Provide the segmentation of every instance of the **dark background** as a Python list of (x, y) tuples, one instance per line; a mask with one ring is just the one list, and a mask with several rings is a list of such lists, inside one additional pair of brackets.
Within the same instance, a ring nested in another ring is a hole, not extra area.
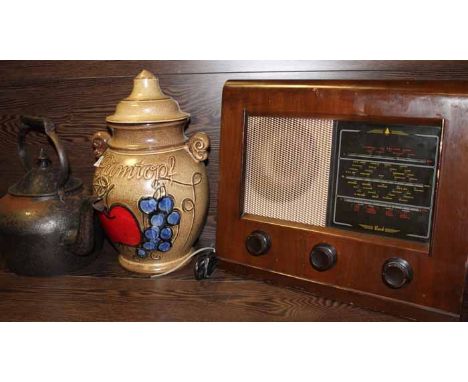
[[(163, 91), (177, 100), (183, 110), (191, 114), (191, 123), (186, 132), (188, 136), (197, 131), (204, 131), (209, 134), (212, 146), (208, 164), (208, 171), (210, 182), (210, 206), (208, 219), (199, 243), (205, 245), (213, 244), (215, 239), (218, 169), (218, 157), (222, 88), (227, 79), (387, 79), (394, 80), (461, 79), (468, 80), (468, 62), (464, 61), (0, 61), (0, 111), (1, 137), (0, 168), (1, 173), (0, 196), (5, 193), (9, 185), (13, 184), (23, 173), (16, 152), (16, 135), (18, 127), (18, 116), (22, 114), (34, 114), (50, 118), (57, 124), (60, 137), (65, 145), (74, 174), (90, 186), (94, 168), (90, 138), (97, 130), (106, 130), (105, 117), (113, 112), (117, 102), (129, 94), (132, 87), (132, 79), (143, 69), (150, 70), (159, 77)], [(28, 140), (36, 152), (40, 145), (46, 144), (45, 138), (33, 133)]]

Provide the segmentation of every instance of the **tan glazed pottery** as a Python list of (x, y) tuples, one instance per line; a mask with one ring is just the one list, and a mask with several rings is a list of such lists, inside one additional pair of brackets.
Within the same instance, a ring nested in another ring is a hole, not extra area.
[(95, 208), (99, 211), (100, 221), (110, 240), (119, 251), (119, 263), (130, 271), (152, 274), (169, 272), (187, 261), (193, 251), (192, 246), (200, 233), (208, 209), (208, 182), (204, 162), (208, 157), (209, 137), (204, 133), (197, 132), (188, 140), (184, 134), (190, 115), (181, 111), (177, 102), (163, 93), (160, 88), (158, 79), (145, 69), (134, 80), (134, 88), (130, 95), (118, 104), (114, 114), (106, 118), (112, 135), (102, 132), (95, 134), (93, 138), (93, 147), (97, 159), (93, 185), (94, 193), (100, 199)]

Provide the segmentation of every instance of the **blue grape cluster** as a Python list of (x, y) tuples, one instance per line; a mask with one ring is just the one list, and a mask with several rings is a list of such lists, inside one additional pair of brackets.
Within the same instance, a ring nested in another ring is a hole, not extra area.
[(144, 238), (141, 246), (137, 248), (136, 255), (141, 258), (146, 258), (151, 251), (155, 251), (166, 252), (170, 250), (172, 246), (172, 240), (174, 233), (174, 229), (179, 225), (181, 218), (180, 210), (174, 209), (174, 200), (172, 196), (167, 195), (157, 199), (151, 197), (139, 199), (139, 208), (144, 214), (148, 216), (149, 227), (143, 233)]

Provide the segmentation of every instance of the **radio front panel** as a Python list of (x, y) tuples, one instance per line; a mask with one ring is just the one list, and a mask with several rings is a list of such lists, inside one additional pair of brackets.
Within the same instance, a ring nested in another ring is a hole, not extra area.
[(323, 227), (329, 226), (385, 236), (428, 242), (430, 238), (442, 127), (442, 122), (437, 126), (400, 125), (370, 122), (297, 117), (256, 116), (247, 115), (245, 126), (245, 149), (243, 183), (243, 213)]
[(225, 266), (291, 285), (296, 284), (321, 294), (385, 311), (418, 318), (455, 319), (459, 313), (464, 277), (464, 266), (468, 253), (468, 201), (465, 190), (468, 185), (468, 166), (462, 165), (468, 156), (463, 147), (468, 147), (468, 88), (466, 82), (399, 83), (395, 82), (311, 81), (230, 81), (225, 86), (223, 96), (217, 240), (217, 250)]

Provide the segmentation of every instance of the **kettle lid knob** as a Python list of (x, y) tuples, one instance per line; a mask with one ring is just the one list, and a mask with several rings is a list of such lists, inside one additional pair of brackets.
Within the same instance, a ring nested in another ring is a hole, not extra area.
[(51, 164), (51, 160), (50, 160), (46, 150), (43, 148), (41, 148), (40, 151), (37, 161), (37, 164), (39, 168), (44, 169), (48, 168), (50, 165)]
[[(23, 176), (19, 181), (8, 189), (8, 193), (14, 196), (29, 196), (33, 197), (50, 196), (59, 196), (60, 191), (68, 193), (82, 188), (82, 183), (80, 179), (70, 176), (69, 171), (68, 160), (64, 148), (59, 139), (56, 133), (54, 124), (49, 120), (39, 117), (21, 116), (21, 124), (18, 135), (18, 153), (23, 164), (27, 172)], [(41, 147), (39, 155), (36, 161), (36, 166), (31, 166), (31, 162), (25, 144), (25, 140), (27, 133), (34, 129), (43, 132), (48, 136), (54, 145), (60, 162), (60, 167), (51, 166), (51, 162), (45, 149)]]

